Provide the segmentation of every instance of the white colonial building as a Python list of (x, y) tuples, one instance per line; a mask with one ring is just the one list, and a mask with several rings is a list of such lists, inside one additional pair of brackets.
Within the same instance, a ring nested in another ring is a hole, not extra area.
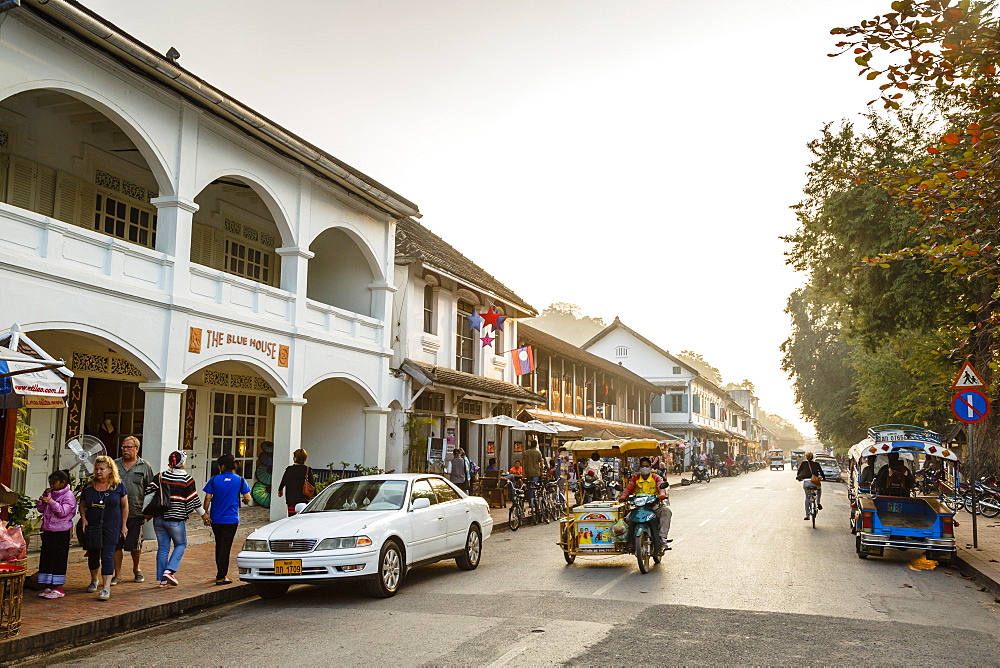
[[(160, 468), (170, 450), (181, 447), (190, 452), (189, 470), (201, 483), (218, 454), (233, 452), (248, 480), (267, 478), (265, 441), (274, 441), (273, 474), (279, 477), (295, 448), (305, 447), (315, 467), (341, 462), (385, 466), (390, 399), (391, 321), (396, 221), (419, 214), (415, 204), (260, 115), (75, 2), (28, 0), (0, 15), (0, 263), (2, 328), (15, 321), (34, 341), (73, 370), (67, 408), (32, 412), (31, 422), (38, 430), (31, 465), (50, 468), (67, 436), (82, 432), (103, 436), (114, 455), (121, 436), (134, 432), (143, 438), (143, 455)], [(449, 320), (441, 312), (440, 355), (453, 357)], [(491, 356), (484, 364), (488, 373), (504, 373)], [(285, 513), (280, 504), (272, 504), (272, 516)], [(448, 290), (448, 276), (440, 275), (440, 289)], [(503, 303), (515, 313), (524, 307)]]
[(752, 419), (749, 412), (737, 399), (689, 365), (622, 323), (617, 317), (614, 322), (583, 345), (583, 349), (627, 368), (656, 386), (663, 388), (664, 395), (652, 395), (651, 425), (656, 428), (680, 436), (689, 443), (688, 453), (707, 452), (721, 457), (751, 452)]
[[(491, 457), (496, 457), (506, 465), (514, 443), (509, 429), (477, 424), (473, 420), (499, 415), (516, 415), (524, 408), (542, 404), (545, 398), (517, 384), (509, 351), (518, 345), (518, 319), (537, 315), (536, 310), (499, 281), (431, 231), (411, 218), (399, 222), (396, 235), (396, 315), (392, 331), (394, 345), (392, 393), (392, 424), (389, 441), (389, 468), (400, 470), (422, 470), (456, 447), (463, 447), (471, 458), (484, 467)], [(506, 317), (498, 331), (487, 325), (478, 330), (471, 329), (468, 316), (494, 311)], [(413, 440), (404, 425), (412, 417), (423, 422)], [(407, 452), (412, 440), (422, 445)], [(427, 445), (435, 449), (429, 456)]]

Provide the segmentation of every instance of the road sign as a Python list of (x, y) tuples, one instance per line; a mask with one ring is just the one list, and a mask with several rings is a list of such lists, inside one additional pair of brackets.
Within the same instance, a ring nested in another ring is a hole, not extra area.
[(954, 395), (952, 402), (952, 409), (957, 419), (963, 422), (972, 424), (982, 421), (989, 413), (990, 407), (990, 403), (987, 397), (981, 392), (977, 390), (964, 390)]
[(970, 363), (971, 362), (965, 361), (962, 367), (952, 386), (952, 389), (960, 390), (970, 388), (981, 388), (986, 386), (981, 377)]

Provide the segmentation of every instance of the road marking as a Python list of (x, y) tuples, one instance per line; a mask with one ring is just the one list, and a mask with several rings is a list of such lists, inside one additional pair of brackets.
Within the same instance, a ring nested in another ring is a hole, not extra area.
[(599, 596), (603, 594), (631, 574), (631, 571), (626, 571), (601, 587), (591, 595), (594, 596)]
[(521, 647), (513, 648), (504, 654), (489, 665), (489, 668), (497, 668), (510, 662), (513, 658), (522, 653), (527, 649), (525, 645)]
[(701, 527), (705, 525), (710, 522), (710, 519), (706, 519), (697, 526)]
[(729, 508), (727, 507), (720, 511), (720, 514), (725, 512), (728, 511)]

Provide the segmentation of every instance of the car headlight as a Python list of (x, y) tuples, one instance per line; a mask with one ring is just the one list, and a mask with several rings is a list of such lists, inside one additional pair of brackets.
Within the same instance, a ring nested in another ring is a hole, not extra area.
[(316, 548), (317, 551), (322, 550), (326, 550), (350, 548), (363, 547), (372, 545), (372, 540), (366, 536), (353, 536), (351, 537), (345, 537), (329, 538), (322, 540)]
[(265, 552), (269, 551), (268, 543), (266, 540), (252, 539), (246, 539), (243, 545), (243, 551), (258, 551)]

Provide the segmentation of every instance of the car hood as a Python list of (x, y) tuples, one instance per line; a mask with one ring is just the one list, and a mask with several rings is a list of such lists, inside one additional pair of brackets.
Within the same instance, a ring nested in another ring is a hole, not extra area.
[(361, 533), (363, 529), (398, 513), (400, 511), (337, 511), (300, 514), (280, 520), (256, 530), (251, 534), (250, 538), (273, 540), (320, 539), (331, 537), (352, 536)]

